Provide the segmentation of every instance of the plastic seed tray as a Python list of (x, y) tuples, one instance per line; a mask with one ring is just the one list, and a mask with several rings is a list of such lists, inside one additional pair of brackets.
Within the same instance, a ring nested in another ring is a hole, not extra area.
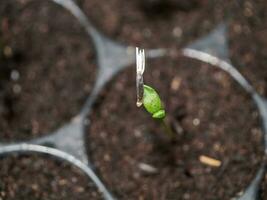
[[(31, 154), (32, 152), (49, 155), (53, 158), (66, 161), (80, 168), (94, 183), (102, 194), (104, 199), (110, 200), (117, 199), (109, 191), (94, 172), (87, 154), (84, 139), (85, 129), (85, 125), (91, 124), (87, 117), (90, 113), (92, 107), (95, 100), (103, 86), (115, 75), (124, 68), (135, 63), (135, 47), (124, 45), (110, 39), (101, 34), (91, 23), (74, 1), (70, 0), (52, 0), (53, 2), (62, 6), (70, 12), (84, 28), (92, 40), (96, 50), (98, 70), (97, 76), (93, 90), (78, 114), (69, 122), (62, 127), (58, 127), (57, 131), (51, 133), (46, 136), (39, 138), (23, 142), (11, 143), (0, 143), (0, 155), (7, 156), (13, 153)], [(208, 63), (225, 71), (230, 74), (233, 79), (238, 82), (243, 89), (247, 92), (256, 103), (261, 115), (264, 135), (265, 152), (267, 152), (267, 104), (266, 99), (260, 96), (250, 84), (237, 70), (231, 63), (228, 56), (227, 35), (228, 27), (227, 22), (218, 25), (212, 32), (192, 43), (180, 50), (180, 53), (187, 57)], [(236, 199), (243, 200), (257, 200), (261, 181), (265, 174), (265, 163), (262, 163), (254, 179), (241, 196)], [(152, 49), (147, 51), (146, 56), (150, 58), (155, 58), (165, 56), (171, 53), (168, 49)]]

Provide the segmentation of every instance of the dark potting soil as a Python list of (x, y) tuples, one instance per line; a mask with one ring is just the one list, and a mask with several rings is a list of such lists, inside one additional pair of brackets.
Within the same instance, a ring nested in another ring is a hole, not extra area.
[(251, 82), (258, 92), (266, 96), (267, 94), (267, 66), (266, 68), (267, 56), (267, 5), (265, 0), (247, 0), (243, 1), (240, 1), (240, 8), (241, 12), (237, 13), (230, 23), (229, 36), (229, 40), (230, 56), (233, 63), (247, 78)]
[[(258, 111), (250, 98), (228, 74), (212, 66), (196, 61), (184, 58), (160, 59), (147, 62), (144, 80), (146, 84), (151, 85), (159, 92), (167, 113), (167, 121), (176, 134), (175, 140), (170, 140), (159, 121), (154, 121), (144, 108), (136, 108), (135, 67), (130, 68), (117, 75), (116, 79), (105, 88), (97, 101), (90, 118), (91, 123), (88, 129), (88, 150), (91, 161), (96, 168), (97, 172), (113, 193), (120, 199), (186, 199), (227, 200), (243, 192), (255, 175), (263, 156), (262, 134)], [(216, 160), (206, 162), (203, 155)]]
[(9, 141), (27, 139), (42, 135), (58, 128), (77, 114), (80, 110), (86, 98), (89, 94), (92, 88), (96, 68), (94, 62), (94, 58), (92, 46), (85, 32), (74, 17), (67, 11), (50, 1), (8, 0), (2, 0), (0, 6), (0, 21), (1, 25), (0, 40), (0, 71), (0, 141)]
[(57, 200), (61, 199), (68, 200), (86, 200), (91, 199), (95, 200), (102, 199), (100, 194), (97, 189), (87, 176), (77, 168), (72, 166), (66, 162), (53, 160), (48, 158), (35, 155), (27, 156), (23, 155), (14, 155), (6, 157), (0, 159), (0, 199), (7, 200), (34, 200), (38, 199), (49, 200)]
[(267, 188), (267, 174), (264, 175), (266, 176), (264, 176), (262, 184), (260, 190), (261, 194), (260, 198), (262, 199), (260, 200), (266, 200), (267, 198), (267, 190), (266, 192)]
[(114, 39), (129, 45), (145, 47), (161, 48), (164, 47), (180, 47), (185, 45), (210, 31), (225, 18), (227, 17), (231, 10), (236, 10), (235, 3), (230, 1), (198, 0), (134, 0), (130, 1), (120, 0), (109, 0), (108, 2), (103, 0), (79, 0), (77, 1), (94, 25), (102, 32)]

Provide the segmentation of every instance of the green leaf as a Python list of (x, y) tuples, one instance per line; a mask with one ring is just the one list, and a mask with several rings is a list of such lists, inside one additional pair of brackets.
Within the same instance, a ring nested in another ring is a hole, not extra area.
[(144, 84), (144, 89), (143, 104), (146, 110), (151, 114), (153, 118), (161, 119), (165, 118), (165, 111), (162, 105), (161, 100), (158, 94), (152, 87), (145, 85)]

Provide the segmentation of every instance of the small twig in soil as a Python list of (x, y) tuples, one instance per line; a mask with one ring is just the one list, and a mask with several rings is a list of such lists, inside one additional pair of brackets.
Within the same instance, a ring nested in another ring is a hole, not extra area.
[(221, 161), (204, 155), (201, 155), (199, 158), (200, 162), (206, 165), (213, 167), (220, 167), (221, 165)]

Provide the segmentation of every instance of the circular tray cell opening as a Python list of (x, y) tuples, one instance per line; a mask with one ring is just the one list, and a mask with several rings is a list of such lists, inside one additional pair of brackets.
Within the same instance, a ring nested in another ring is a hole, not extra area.
[(101, 31), (110, 37), (124, 43), (135, 46), (159, 48), (164, 47), (180, 47), (185, 45), (210, 31), (228, 15), (230, 11), (235, 5), (229, 1), (197, 0), (137, 0), (133, 1), (115, 0), (106, 1), (96, 0), (79, 0), (77, 1), (94, 25)]
[(85, 174), (79, 169), (64, 161), (55, 160), (50, 157), (36, 154), (26, 155), (19, 155), (14, 154), (0, 158), (0, 198), (9, 200), (14, 199), (44, 199), (55, 200), (59, 199), (70, 200), (76, 199), (80, 200), (97, 199), (103, 199), (95, 186)]
[(229, 41), (230, 55), (231, 59), (234, 64), (245, 76), (252, 83), (259, 93), (266, 96), (267, 94), (267, 71), (266, 67), (267, 47), (267, 40), (266, 36), (267, 32), (267, 6), (266, 1), (262, 0), (247, 0), (245, 1), (240, 1), (240, 8), (231, 21), (229, 31)]
[(147, 61), (147, 65), (143, 81), (157, 90), (160, 95), (167, 113), (166, 121), (176, 136), (171, 140), (159, 121), (154, 120), (144, 109), (136, 107), (135, 68), (131, 67), (117, 75), (115, 79), (107, 85), (98, 99), (90, 117), (91, 123), (87, 130), (89, 158), (95, 167), (99, 175), (114, 195), (121, 199), (202, 199), (209, 200), (216, 199), (221, 200), (230, 199), (241, 193), (249, 185), (261, 163), (263, 154), (262, 134), (258, 111), (252, 100), (228, 74), (213, 66), (194, 60), (180, 57), (174, 59), (168, 58), (151, 60)]
[(0, 141), (10, 141), (27, 139), (39, 136), (52, 131), (66, 123), (80, 111), (85, 100), (90, 93), (95, 79), (95, 73), (96, 69), (93, 48), (86, 33), (75, 18), (66, 10), (50, 1), (42, 1), (2, 0), (0, 7), (0, 22), (1, 26), (0, 37), (0, 114)]

